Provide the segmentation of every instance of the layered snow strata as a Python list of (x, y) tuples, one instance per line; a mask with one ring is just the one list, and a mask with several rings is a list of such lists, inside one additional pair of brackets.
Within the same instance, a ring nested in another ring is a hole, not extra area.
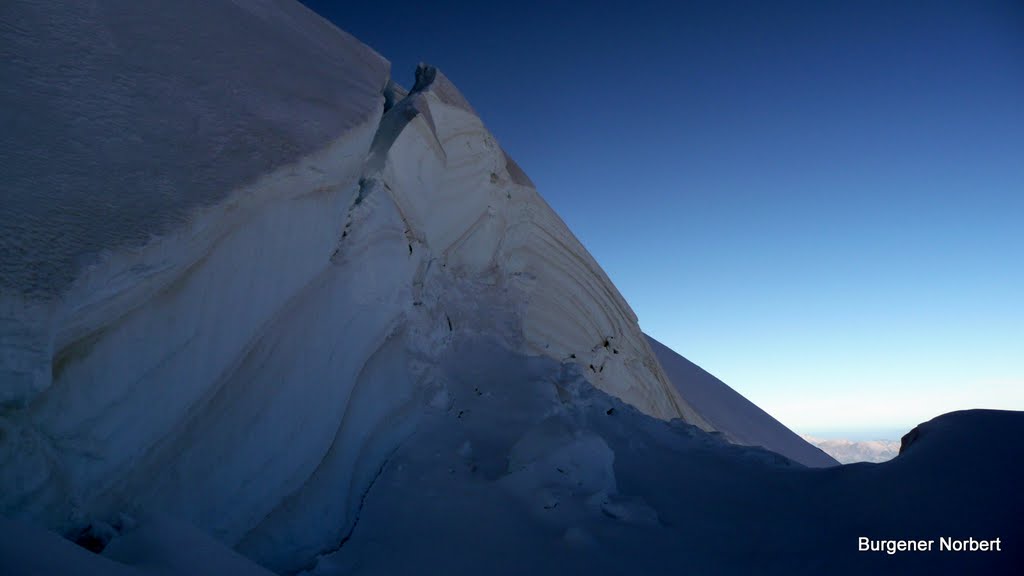
[(387, 161), (381, 176), (419, 241), (423, 242), (437, 262), (457, 278), (471, 278), (494, 288), (504, 300), (516, 304), (514, 337), (526, 351), (579, 365), (595, 385), (655, 416), (665, 418), (681, 417), (704, 427), (707, 423), (680, 397), (662, 371), (641, 332), (634, 313), (598, 265), (536, 191), (519, 168), (508, 157), (449, 80), (433, 68), (422, 66), (417, 73), (417, 83), (408, 97), (386, 115), (382, 125), (392, 131), (392, 115), (402, 127), (388, 147)]
[[(5, 3), (0, 38), (1, 116), (7, 137), (0, 141), (3, 181), (0, 227), (0, 405), (24, 405), (49, 384), (51, 358), (129, 309), (139, 305), (209, 254), (215, 244), (270, 203), (334, 188), (346, 194), (360, 172), (366, 146), (375, 129), (390, 65), (368, 48), (293, 2), (210, 2), (149, 6), (126, 0), (93, 2)], [(261, 258), (258, 242), (248, 244), (238, 265)], [(280, 243), (288, 229), (266, 229), (264, 243)], [(285, 269), (274, 275), (299, 284), (305, 281)], [(330, 235), (330, 229), (310, 222), (311, 233)], [(295, 164), (316, 152), (316, 161)]]
[[(457, 89), (434, 68), (422, 67), (409, 94), (388, 80), (388, 62), (293, 2), (164, 4), (148, 12), (130, 2), (112, 0), (91, 4), (11, 5), (13, 26), (0, 31), (5, 50), (4, 75), (19, 82), (1, 93), (6, 111), (15, 110), (23, 147), (4, 151), (7, 190), (0, 236), (0, 512), (67, 534), (100, 533), (119, 516), (170, 512), (274, 570), (295, 571), (351, 533), (364, 497), (386, 458), (431, 406), (444, 405), (446, 392), (432, 369), (455, 336), (488, 336), (507, 349), (576, 365), (589, 381), (652, 415), (706, 425), (669, 384), (621, 295), (486, 129)], [(592, 439), (569, 442), (557, 460), (601, 449)], [(66, 32), (53, 38), (44, 22), (59, 22)], [(606, 466), (592, 481), (610, 491)]]
[[(0, 205), (0, 505), (3, 514), (30, 520), (70, 534), (128, 511), (171, 510), (233, 545), (261, 535), (260, 523), (303, 487), (330, 456), (345, 460), (335, 494), (378, 464), (361, 451), (375, 445), (365, 438), (407, 397), (395, 390), (403, 381), (387, 378), (380, 402), (361, 393), (360, 377), (373, 372), (399, 324), (416, 264), (406, 264), (404, 229), (392, 205), (373, 212), (344, 261), (332, 259), (361, 189), (360, 180), (382, 113), (389, 64), (366, 47), (292, 2), (145, 6), (109, 0), (85, 6), (70, 2), (41, 6), (18, 3), (3, 8), (13, 25), (0, 31), (5, 57), (2, 114), (11, 114), (18, 138), (4, 139), (4, 200)], [(379, 265), (394, 254), (400, 265)], [(332, 531), (344, 531), (344, 512)], [(361, 415), (345, 418), (351, 406)]]

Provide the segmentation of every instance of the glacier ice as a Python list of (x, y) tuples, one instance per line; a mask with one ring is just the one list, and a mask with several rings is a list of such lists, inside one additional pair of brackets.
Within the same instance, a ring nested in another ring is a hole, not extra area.
[[(54, 17), (69, 27), (59, 42), (27, 28), (4, 29), (4, 45), (40, 53), (3, 63), (36, 105), (23, 113), (50, 127), (29, 135), (14, 156), (0, 242), (32, 249), (2, 251), (0, 399), (0, 510), (68, 534), (125, 513), (173, 512), (268, 566), (287, 570), (344, 536), (371, 476), (437, 392), (428, 371), (457, 335), (486, 334), (511, 350), (578, 365), (595, 385), (656, 417), (708, 425), (670, 385), (621, 294), (486, 129), (464, 97), (442, 73), (424, 64), (408, 94), (388, 79), (388, 62), (294, 3), (209, 3), (197, 14), (166, 6), (152, 15), (130, 2), (108, 1), (94, 7), (14, 5), (25, 25)], [(52, 149), (46, 165), (18, 160), (62, 129), (61, 115), (79, 115), (69, 140), (105, 143), (87, 150)], [(50, 92), (34, 83), (40, 78), (59, 88), (77, 82), (80, 90)], [(85, 50), (81, 65), (67, 66), (70, 44)], [(71, 191), (59, 184), (72, 172), (82, 177)], [(121, 158), (127, 170), (104, 164), (110, 154)], [(179, 22), (200, 22), (183, 35)], [(43, 217), (58, 208), (61, 219)]]

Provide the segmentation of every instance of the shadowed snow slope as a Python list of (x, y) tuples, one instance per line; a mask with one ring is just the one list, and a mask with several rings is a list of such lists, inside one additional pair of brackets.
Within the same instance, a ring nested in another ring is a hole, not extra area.
[(838, 465), (837, 461), (817, 447), (808, 442), (717, 378), (651, 337), (647, 336), (652, 349), (672, 383), (693, 408), (717, 431), (723, 433), (728, 440), (738, 444), (760, 446), (778, 453), (807, 466), (816, 467)]
[[(730, 445), (689, 425), (652, 420), (597, 390), (570, 371), (540, 361), (482, 349), (478, 344), (453, 349), (463, 353), (446, 366), (452, 398), (451, 408), (425, 416), (419, 431), (391, 456), (366, 499), (356, 531), (338, 552), (320, 558), (312, 575), (429, 573), (421, 567), (443, 567), (443, 574), (851, 574), (1014, 574), (1024, 560), (1020, 515), (1024, 497), (1017, 487), (1024, 465), (1018, 443), (1002, 444), (991, 440), (1024, 434), (1024, 412), (973, 411), (948, 414), (920, 426), (918, 439), (893, 462), (810, 469), (760, 449)], [(930, 553), (857, 552), (859, 536), (875, 539), (933, 539), (936, 550)], [(1001, 540), (1001, 553), (938, 552), (939, 538)], [(525, 395), (516, 401), (508, 391)]]
[[(416, 429), (387, 454), (363, 493), (352, 528), (321, 555), (311, 558), (302, 573), (316, 576), (418, 574), (470, 575), (659, 574), (1011, 575), (1024, 560), (1019, 512), (1024, 502), (1017, 485), (1024, 466), (1020, 448), (990, 441), (1024, 434), (1024, 413), (975, 411), (948, 414), (920, 426), (901, 456), (890, 462), (815, 469), (803, 467), (764, 449), (733, 445), (678, 420), (656, 420), (592, 387), (573, 365), (515, 354), (485, 337), (455, 338), (439, 363), (428, 370), (437, 390), (417, 419)], [(260, 573), (180, 522), (144, 518), (115, 536), (101, 557), (92, 556), (49, 534), (0, 521), (0, 573), (29, 575), (34, 567), (88, 566), (91, 574)], [(857, 552), (858, 538), (935, 540), (936, 552)], [(1000, 540), (1001, 553), (938, 552), (939, 538)]]

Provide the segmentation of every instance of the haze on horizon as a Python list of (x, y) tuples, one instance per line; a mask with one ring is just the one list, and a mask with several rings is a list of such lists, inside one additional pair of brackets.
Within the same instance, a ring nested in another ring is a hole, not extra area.
[(307, 0), (306, 4), (368, 43), (393, 62), (393, 76), (409, 85), (416, 61), (429, 61), (455, 80), (500, 140), (628, 298), (645, 330), (715, 375), (802, 434), (848, 430), (904, 430), (946, 411), (977, 407), (1024, 410), (1024, 225), (1024, 7), (1013, 1), (967, 3), (871, 2), (852, 4), (729, 2), (631, 3), (628, 10), (595, 5), (588, 9), (537, 2), (508, 3), (481, 8), (472, 3), (349, 5)]

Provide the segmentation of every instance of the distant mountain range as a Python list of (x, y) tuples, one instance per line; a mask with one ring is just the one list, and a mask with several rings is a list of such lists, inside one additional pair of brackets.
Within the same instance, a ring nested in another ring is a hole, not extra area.
[(856, 441), (841, 439), (824, 439), (803, 435), (803, 439), (819, 448), (843, 464), (862, 462), (871, 462), (875, 463), (888, 461), (894, 458), (899, 454), (900, 440), (884, 440)]

